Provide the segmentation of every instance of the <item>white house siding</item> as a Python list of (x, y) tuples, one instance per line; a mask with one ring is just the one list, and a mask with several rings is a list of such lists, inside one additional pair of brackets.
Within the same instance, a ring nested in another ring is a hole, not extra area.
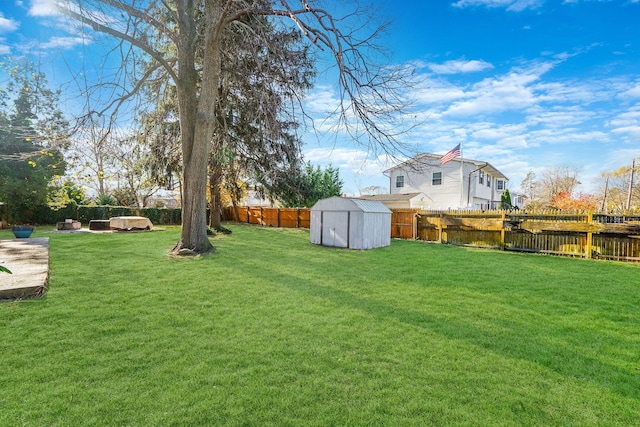
[[(502, 192), (496, 189), (496, 181), (501, 178), (506, 184), (507, 178), (492, 166), (487, 163), (473, 160), (463, 161), (456, 159), (440, 166), (439, 156), (425, 155), (416, 161), (408, 161), (401, 165), (386, 171), (390, 179), (390, 193), (395, 194), (402, 193), (421, 192), (426, 195), (423, 205), (423, 209), (434, 210), (441, 210), (461, 208), (496, 208), (500, 200)], [(433, 186), (433, 174), (442, 171), (442, 184)], [(479, 184), (479, 170), (481, 166), (484, 173), (483, 184)], [(403, 187), (397, 187), (398, 175), (403, 177)], [(490, 177), (490, 186), (487, 186), (487, 177)]]
[[(463, 172), (463, 180), (461, 185), (460, 163), (455, 162), (450, 162), (442, 166), (426, 166), (417, 171), (410, 168), (393, 170), (390, 175), (391, 182), (390, 183), (391, 193), (422, 192), (427, 196), (423, 204), (424, 209), (453, 209), (458, 207), (462, 204), (466, 204), (466, 200), (461, 200), (461, 187), (463, 190), (463, 194), (466, 194), (468, 183), (464, 180), (466, 168)], [(433, 173), (442, 172), (442, 183), (439, 185), (433, 185)], [(397, 176), (400, 175), (404, 176), (404, 187), (396, 188)]]

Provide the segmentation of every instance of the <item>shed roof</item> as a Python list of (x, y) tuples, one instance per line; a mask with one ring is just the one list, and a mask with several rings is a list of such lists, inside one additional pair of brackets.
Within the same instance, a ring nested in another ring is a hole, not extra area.
[(356, 198), (345, 198), (336, 196), (320, 200), (312, 207), (311, 211), (356, 211), (368, 213), (391, 213), (391, 211), (382, 203), (378, 201), (355, 199)]

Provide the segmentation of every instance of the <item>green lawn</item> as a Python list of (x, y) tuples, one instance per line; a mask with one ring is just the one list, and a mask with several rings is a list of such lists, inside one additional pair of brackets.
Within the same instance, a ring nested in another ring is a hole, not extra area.
[(50, 236), (51, 288), (43, 299), (0, 303), (0, 426), (53, 426), (252, 425), (293, 426), (420, 425), (637, 425), (640, 419), (640, 265), (499, 252), (408, 241), (393, 241), (390, 247), (367, 251), (349, 251), (310, 245), (308, 231), (231, 225), (234, 234), (213, 238), (217, 253), (197, 259), (177, 259), (166, 256), (180, 234), (175, 227), (157, 233), (116, 234), (56, 234), (39, 229), (36, 236)]

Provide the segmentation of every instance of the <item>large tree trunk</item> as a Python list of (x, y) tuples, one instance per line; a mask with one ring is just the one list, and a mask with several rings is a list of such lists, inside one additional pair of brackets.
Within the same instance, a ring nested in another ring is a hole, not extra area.
[(221, 223), (221, 209), (222, 209), (220, 188), (222, 179), (221, 169), (217, 162), (213, 161), (210, 162), (209, 181), (209, 191), (211, 200), (210, 207), (209, 227), (216, 230), (220, 229)]
[(180, 32), (178, 54), (180, 63), (177, 87), (182, 143), (183, 173), (182, 226), (181, 238), (174, 248), (174, 253), (206, 253), (214, 250), (207, 234), (206, 195), (208, 163), (214, 127), (215, 111), (221, 67), (221, 59), (219, 47), (219, 34), (222, 9), (219, 1), (209, 0), (205, 2), (206, 30), (203, 70), (200, 89), (198, 94), (198, 77), (195, 60), (196, 34), (195, 19), (193, 15), (193, 1), (177, 1)]

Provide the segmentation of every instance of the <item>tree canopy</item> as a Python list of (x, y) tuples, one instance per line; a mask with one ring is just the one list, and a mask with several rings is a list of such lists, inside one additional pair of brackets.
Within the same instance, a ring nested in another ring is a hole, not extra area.
[[(242, 25), (232, 25), (224, 29), (222, 37), (222, 72), (219, 84), (215, 126), (209, 162), (209, 191), (211, 206), (210, 226), (219, 227), (221, 190), (232, 196), (242, 193), (237, 183), (249, 183), (260, 186), (273, 198), (280, 198), (279, 191), (287, 187), (283, 182), (300, 173), (301, 144), (296, 135), (298, 124), (293, 116), (292, 105), (294, 100), (302, 98), (305, 90), (309, 89), (314, 75), (313, 61), (308, 46), (297, 30), (275, 26), (264, 16), (248, 16), (241, 21)], [(148, 94), (162, 94), (151, 111), (142, 116), (139, 139), (142, 144), (150, 144), (152, 148), (149, 165), (157, 181), (166, 182), (183, 166), (179, 152), (180, 135), (174, 118), (178, 116), (177, 94), (166, 72), (159, 70), (146, 86)]]
[(47, 81), (44, 75), (38, 71), (35, 65), (29, 62), (15, 63), (3, 63), (10, 78), (4, 89), (0, 88), (0, 200), (6, 203), (10, 222), (30, 222), (36, 209), (47, 204), (52, 188), (52, 180), (64, 174), (66, 164), (59, 149), (67, 142), (66, 137), (67, 124), (57, 106), (59, 93), (47, 89)]
[(343, 183), (339, 176), (339, 170), (329, 165), (324, 170), (319, 166), (314, 167), (309, 161), (305, 167), (299, 174), (287, 182), (296, 188), (291, 188), (287, 191), (282, 191), (280, 200), (285, 207), (312, 207), (318, 200), (329, 197), (341, 195)]
[[(404, 107), (398, 92), (405, 89), (404, 69), (377, 65), (374, 59), (381, 57), (373, 42), (384, 26), (370, 26), (372, 16), (356, 7), (356, 13), (346, 13), (343, 19), (322, 7), (322, 2), (313, 0), (187, 0), (177, 1), (163, 0), (139, 2), (119, 0), (66, 0), (62, 5), (63, 12), (87, 26), (120, 40), (125, 57), (123, 63), (138, 67), (136, 83), (123, 88), (111, 105), (126, 101), (143, 87), (156, 71), (161, 69), (169, 75), (174, 85), (178, 108), (182, 165), (182, 229), (180, 241), (174, 246), (174, 252), (180, 254), (205, 253), (213, 248), (207, 236), (206, 209), (207, 205), (206, 194), (211, 146), (224, 113), (219, 109), (220, 90), (225, 62), (236, 53), (239, 44), (225, 45), (225, 31), (230, 28), (246, 29), (253, 39), (247, 59), (255, 59), (258, 51), (272, 52), (280, 45), (265, 36), (265, 27), (278, 24), (296, 31), (309, 42), (333, 57), (338, 75), (337, 81), (341, 100), (336, 112), (339, 123), (361, 141), (367, 140), (379, 147), (393, 149), (395, 116)], [(270, 17), (262, 27), (246, 24), (260, 17)], [(267, 55), (267, 63), (276, 67), (284, 65), (275, 56)], [(112, 25), (112, 16), (122, 16), (126, 22), (117, 26)], [(301, 94), (293, 92), (286, 95), (293, 101)], [(144, 72), (140, 72), (141, 60), (145, 63)], [(345, 11), (345, 4), (340, 3), (339, 8)]]

